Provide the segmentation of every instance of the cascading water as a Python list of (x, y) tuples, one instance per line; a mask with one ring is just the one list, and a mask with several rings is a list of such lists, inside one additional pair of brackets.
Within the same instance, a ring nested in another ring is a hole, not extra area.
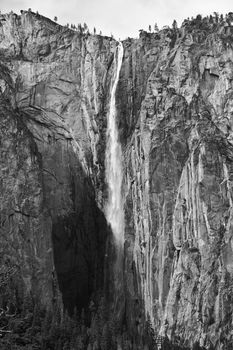
[(122, 190), (121, 192), (123, 174), (122, 163), (122, 154), (121, 145), (119, 141), (118, 130), (116, 120), (117, 113), (116, 106), (116, 100), (115, 96), (123, 58), (123, 47), (122, 43), (119, 43), (117, 49), (117, 53), (115, 57), (115, 73), (114, 80), (111, 92), (110, 107), (107, 124), (107, 135), (106, 158), (106, 179), (109, 191), (107, 204), (106, 207), (106, 214), (107, 220), (111, 226), (115, 242), (118, 248), (122, 248), (124, 244), (124, 216), (122, 196)]

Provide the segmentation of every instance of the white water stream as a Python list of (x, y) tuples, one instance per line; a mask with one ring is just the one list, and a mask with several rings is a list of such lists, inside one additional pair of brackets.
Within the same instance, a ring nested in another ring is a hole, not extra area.
[(106, 214), (107, 220), (111, 226), (116, 243), (118, 247), (123, 247), (124, 243), (124, 216), (122, 196), (122, 181), (123, 177), (122, 160), (122, 154), (121, 145), (119, 141), (118, 131), (116, 119), (117, 116), (116, 101), (115, 95), (120, 73), (123, 57), (123, 47), (122, 43), (118, 43), (117, 52), (115, 56), (115, 73), (114, 80), (111, 92), (110, 104), (110, 108), (107, 123), (107, 134), (106, 157), (106, 179), (108, 187), (108, 199), (106, 207)]

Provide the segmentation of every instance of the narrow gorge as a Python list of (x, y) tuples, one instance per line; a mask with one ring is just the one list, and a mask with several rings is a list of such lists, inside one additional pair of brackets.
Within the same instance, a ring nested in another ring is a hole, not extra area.
[(22, 11), (20, 16), (13, 13), (0, 14), (0, 269), (0, 349), (111, 350), (155, 350), (159, 349), (202, 350), (231, 350), (233, 346), (233, 100), (233, 15), (200, 17), (185, 20), (180, 27), (166, 27), (152, 33), (141, 30), (138, 39), (128, 38), (119, 43), (112, 37), (82, 32), (62, 26), (33, 11)]

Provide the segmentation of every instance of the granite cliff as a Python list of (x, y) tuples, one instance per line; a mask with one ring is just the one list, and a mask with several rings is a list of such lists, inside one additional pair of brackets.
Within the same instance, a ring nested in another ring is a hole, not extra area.
[[(146, 321), (158, 335), (183, 348), (231, 349), (233, 345), (232, 321), (233, 253), (233, 207), (232, 203), (233, 159), (233, 86), (233, 36), (232, 17), (230, 13), (226, 18), (197, 18), (191, 21), (185, 21), (179, 30), (176, 26), (153, 33), (141, 32), (139, 38), (123, 40), (124, 54), (116, 95), (118, 126), (123, 153), (123, 197), (125, 218), (124, 275), (121, 322), (134, 340), (125, 344), (117, 340), (118, 349), (148, 349), (144, 335)], [(98, 292), (111, 296), (111, 263), (114, 259), (114, 249), (111, 242), (111, 232), (105, 218), (105, 206), (107, 194), (105, 171), (106, 130), (117, 42), (112, 38), (80, 33), (61, 26), (37, 14), (25, 11), (19, 16), (12, 13), (0, 17), (0, 94), (1, 208), (0, 216), (1, 230), (1, 273), (10, 272), (11, 290), (1, 296), (2, 305), (20, 305), (28, 293), (48, 308), (56, 304), (72, 313), (75, 308), (81, 311), (96, 300)], [(99, 349), (90, 340), (88, 349)]]

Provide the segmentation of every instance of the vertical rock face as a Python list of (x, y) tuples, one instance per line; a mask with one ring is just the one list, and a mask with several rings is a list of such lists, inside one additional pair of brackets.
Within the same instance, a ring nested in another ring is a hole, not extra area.
[[(52, 256), (50, 232), (52, 225), (51, 220), (43, 208), (43, 189), (41, 169), (41, 158), (31, 134), (27, 130), (24, 125), (16, 116), (11, 109), (5, 106), (1, 101), (0, 114), (1, 112), (1, 204), (1, 279), (6, 271), (15, 276), (18, 284), (18, 300), (14, 302), (22, 302), (22, 298), (24, 291), (31, 292), (37, 297), (40, 295), (44, 304), (49, 304), (54, 296), (52, 288)], [(2, 303), (8, 300), (1, 300)], [(13, 300), (16, 298), (12, 295)]]
[[(147, 316), (161, 335), (166, 335), (173, 340), (179, 339), (179, 343), (189, 346), (197, 342), (207, 348), (212, 345), (218, 349), (224, 348), (233, 342), (230, 330), (232, 322), (231, 293), (232, 287), (232, 190), (231, 186), (232, 168), (232, 109), (231, 105), (232, 85), (232, 68), (233, 52), (228, 40), (228, 34), (222, 28), (213, 33), (199, 32), (197, 37), (195, 24), (191, 34), (186, 27), (177, 34), (175, 44), (171, 45), (171, 30), (164, 30), (157, 41), (158, 35), (143, 34), (138, 41), (127, 45), (121, 83), (122, 88), (125, 83), (129, 92), (127, 98), (140, 91), (141, 103), (125, 102), (119, 91), (119, 97), (128, 115), (127, 126), (128, 133), (125, 142), (125, 184), (126, 240), (126, 265), (128, 281), (127, 290), (129, 297), (137, 302), (138, 295), (141, 295)], [(140, 66), (142, 70), (143, 82), (139, 89), (135, 80)], [(139, 107), (135, 110), (131, 109), (133, 104)], [(132, 78), (127, 81), (127, 73)]]
[(105, 218), (102, 212), (104, 181), (104, 159), (102, 155), (105, 149), (104, 137), (106, 126), (106, 107), (104, 102), (111, 76), (108, 75), (116, 43), (98, 36), (92, 38), (83, 36), (61, 27), (41, 16), (26, 12), (19, 16), (12, 14), (1, 17), (1, 39), (0, 50), (2, 59), (1, 72), (1, 98), (3, 125), (1, 129), (3, 136), (1, 148), (4, 155), (1, 159), (2, 164), (2, 191), (3, 202), (1, 206), (5, 233), (0, 238), (10, 245), (13, 240), (16, 252), (9, 248), (9, 256), (14, 255), (26, 286), (30, 291), (33, 285), (51, 284), (45, 290), (37, 292), (51, 304), (54, 297), (48, 295), (56, 292), (57, 288), (55, 275), (57, 275), (59, 287), (62, 293), (64, 305), (71, 311), (76, 305), (79, 309), (87, 305), (92, 294), (103, 287), (103, 271), (107, 226)]
[[(125, 316), (130, 330), (141, 334), (144, 315), (149, 320), (158, 333), (186, 346), (192, 346), (196, 341), (207, 348), (224, 349), (233, 342), (232, 325), (233, 250), (232, 239), (232, 164), (233, 159), (232, 122), (232, 83), (233, 53), (231, 35), (232, 27), (226, 23), (193, 22), (188, 22), (180, 29), (164, 29), (155, 35), (142, 32), (138, 40), (128, 39), (123, 42), (124, 56), (116, 96), (119, 132), (123, 150), (125, 231), (124, 264), (126, 309)], [(40, 295), (44, 303), (50, 304), (57, 295), (56, 275), (65, 306), (70, 310), (87, 305), (93, 293), (103, 286), (103, 269), (106, 239), (108, 229), (103, 212), (106, 196), (105, 171), (105, 149), (106, 121), (113, 75), (113, 57), (117, 43), (112, 39), (99, 36), (82, 35), (32, 13), (25, 12), (20, 17), (13, 14), (1, 16), (0, 36), (1, 136), (1, 232), (2, 266), (10, 265), (17, 269), (18, 287), (23, 294), (27, 290)]]

